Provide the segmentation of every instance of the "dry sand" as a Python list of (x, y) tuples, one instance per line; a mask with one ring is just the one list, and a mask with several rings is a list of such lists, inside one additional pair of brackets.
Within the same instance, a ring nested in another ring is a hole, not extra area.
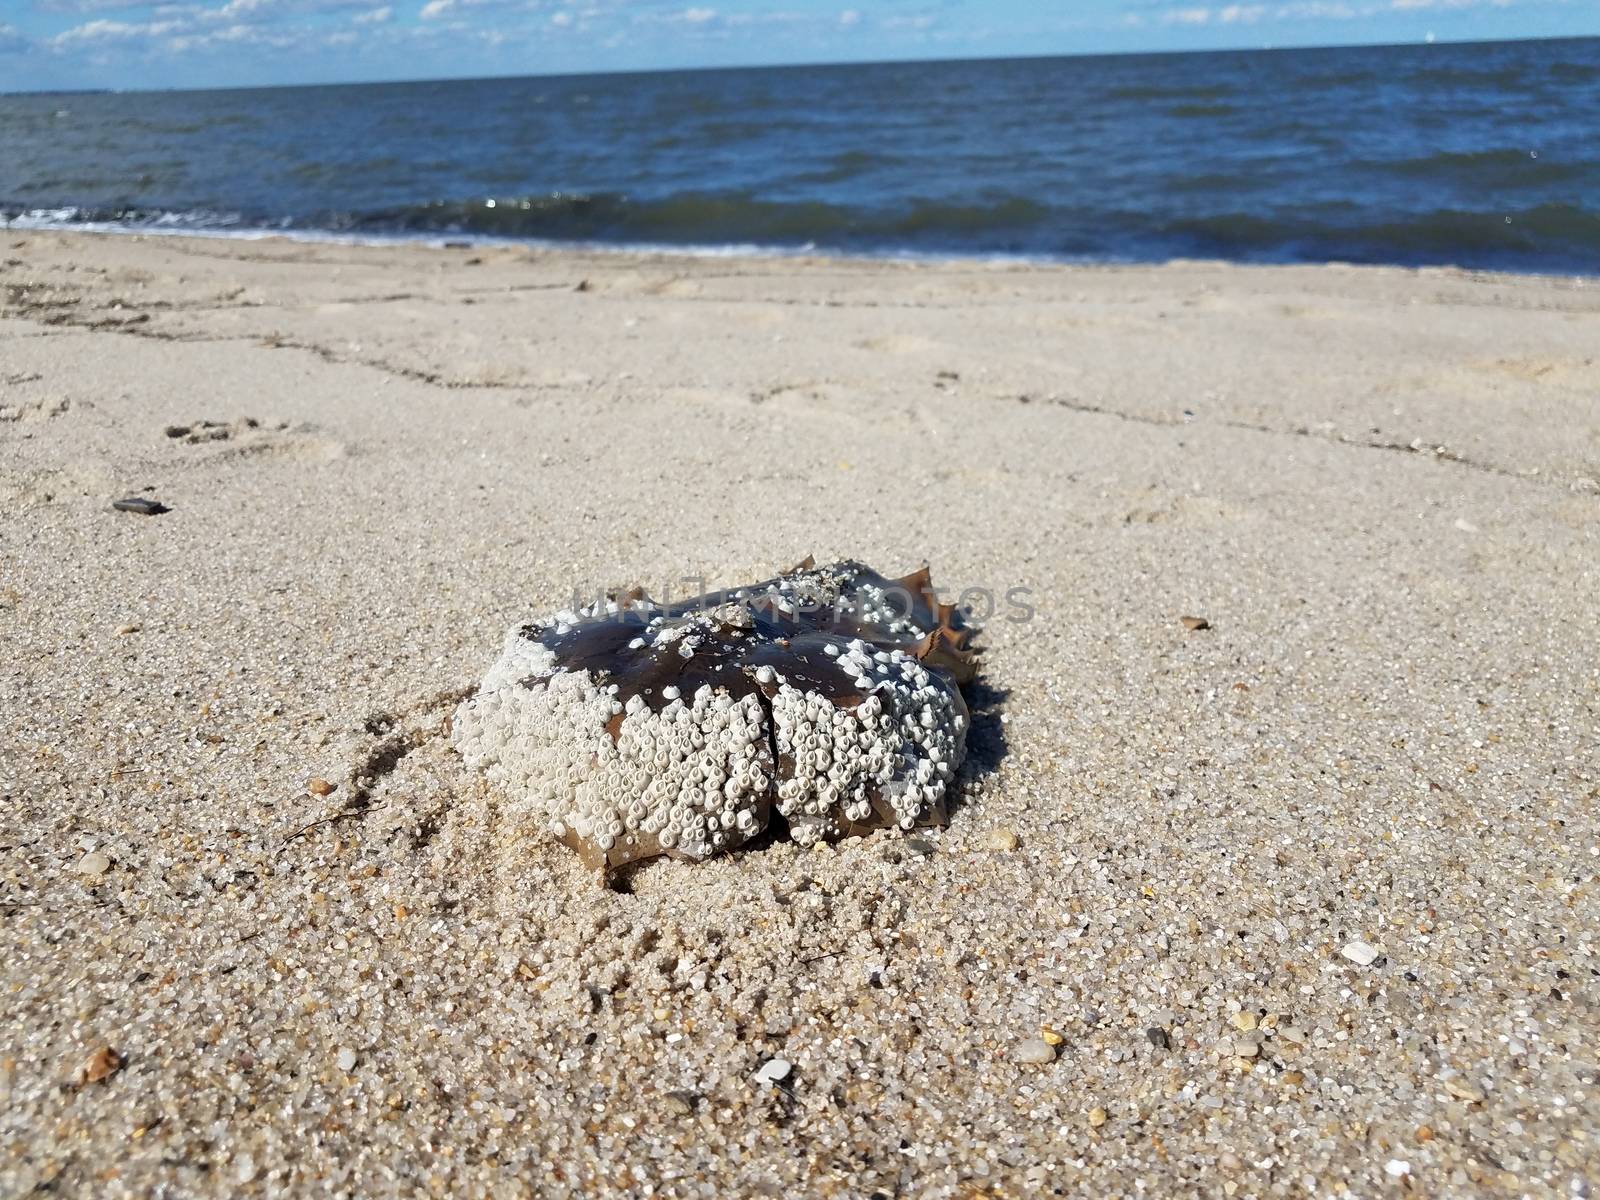
[[(0, 834), (0, 1192), (72, 1195), (439, 1194), (1302, 1196), (1582, 1195), (1600, 1170), (1599, 897), (1600, 290), (1590, 281), (1345, 268), (1083, 268), (731, 260), (10, 233), (0, 240), (0, 603), (5, 825)], [(569, 850), (506, 823), (442, 736), (451, 696), (484, 672), (509, 625), (608, 584), (744, 583), (811, 553), (902, 571), (927, 558), (949, 588), (1032, 589), (1033, 621), (991, 620), (966, 794), (947, 831), (645, 867), (624, 893), (602, 891)], [(171, 506), (154, 517), (109, 508), (140, 493)]]

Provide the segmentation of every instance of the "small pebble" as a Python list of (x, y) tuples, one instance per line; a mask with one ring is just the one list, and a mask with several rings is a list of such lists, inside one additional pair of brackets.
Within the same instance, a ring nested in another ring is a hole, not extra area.
[(331, 794), (335, 790), (336, 785), (322, 777), (313, 777), (306, 783), (306, 791), (312, 795), (323, 796)]
[(85, 1059), (78, 1072), (80, 1082), (87, 1084), (103, 1081), (122, 1068), (124, 1061), (120, 1053), (108, 1045), (104, 1045), (95, 1050)]
[(115, 631), (118, 636), (124, 636), (139, 632), (140, 628), (137, 624), (121, 624)]
[(1448, 1093), (1458, 1099), (1471, 1103), (1480, 1103), (1484, 1098), (1484, 1094), (1480, 1089), (1472, 1085), (1468, 1080), (1457, 1077), (1453, 1077), (1446, 1080), (1444, 1085)]
[(92, 876), (100, 876), (106, 874), (110, 869), (112, 865), (110, 858), (103, 851), (92, 851), (81, 858), (76, 865), (76, 870), (82, 874)]
[(1199, 616), (1182, 616), (1181, 622), (1185, 629), (1191, 631), (1199, 631), (1211, 629), (1210, 621), (1206, 618)]
[(1098, 1128), (1104, 1125), (1108, 1119), (1106, 1111), (1102, 1108), (1097, 1106), (1091, 1109), (1087, 1116), (1088, 1122), (1091, 1127)]
[(1041, 1037), (1033, 1037), (1025, 1040), (1018, 1045), (1014, 1054), (1016, 1061), (1027, 1064), (1048, 1064), (1056, 1059), (1056, 1048)]
[(358, 1059), (357, 1053), (352, 1048), (342, 1047), (338, 1050), (335, 1062), (339, 1070), (348, 1073), (356, 1067)]
[(1008, 851), (1016, 849), (1019, 843), (1019, 839), (1016, 833), (1008, 828), (997, 828), (989, 830), (985, 835), (983, 843), (987, 849), (999, 851)]
[(777, 1056), (763, 1064), (753, 1076), (758, 1083), (769, 1085), (774, 1085), (788, 1077), (792, 1069), (792, 1064), (787, 1060)]
[(1342, 948), (1341, 953), (1344, 958), (1361, 966), (1367, 966), (1374, 962), (1379, 956), (1379, 951), (1368, 943), (1361, 941), (1352, 941)]
[(1248, 1011), (1242, 1011), (1233, 1015), (1231, 1021), (1235, 1028), (1247, 1032), (1255, 1030), (1258, 1023), (1255, 1014)]
[(667, 1107), (678, 1115), (691, 1115), (694, 1110), (694, 1098), (691, 1093), (678, 1091), (668, 1093), (663, 1097)]
[(1397, 1159), (1391, 1159), (1385, 1165), (1385, 1172), (1390, 1176), (1397, 1179), (1408, 1175), (1411, 1169), (1409, 1162)]
[(149, 516), (162, 514), (171, 511), (167, 506), (156, 500), (144, 497), (128, 497), (113, 502), (112, 507), (117, 510)]
[(1158, 1049), (1165, 1050), (1171, 1050), (1171, 1040), (1167, 1031), (1159, 1027), (1151, 1027), (1146, 1030), (1146, 1037), (1152, 1046)]

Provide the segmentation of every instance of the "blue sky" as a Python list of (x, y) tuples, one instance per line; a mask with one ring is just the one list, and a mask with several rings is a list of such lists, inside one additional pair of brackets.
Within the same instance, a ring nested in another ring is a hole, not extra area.
[(1345, 43), (1600, 35), (1600, 0), (1270, 0), (1212, 3), (1202, 0), (1080, 0), (1076, 3), (1003, 0), (665, 0), (0, 0), (0, 89), (193, 87), (832, 61), (1146, 51)]

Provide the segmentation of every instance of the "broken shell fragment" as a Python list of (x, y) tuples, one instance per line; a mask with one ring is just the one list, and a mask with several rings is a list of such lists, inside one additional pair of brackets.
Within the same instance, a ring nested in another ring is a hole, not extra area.
[(89, 1084), (101, 1082), (120, 1070), (124, 1064), (124, 1058), (117, 1050), (107, 1045), (101, 1045), (88, 1055), (77, 1069), (78, 1081), (83, 1084)]
[(809, 560), (769, 581), (669, 605), (655, 603), (638, 589), (510, 631), (501, 656), (452, 720), (452, 741), (469, 765), (482, 769), (507, 793), (506, 815), (547, 828), (591, 866), (604, 869), (663, 854), (696, 862), (744, 844), (768, 828), (775, 814), (794, 840), (804, 845), (882, 829), (944, 824), (948, 793), (965, 753), (969, 716), (959, 688), (977, 672), (971, 634), (933, 593), (926, 569), (892, 581), (853, 561), (815, 568)]

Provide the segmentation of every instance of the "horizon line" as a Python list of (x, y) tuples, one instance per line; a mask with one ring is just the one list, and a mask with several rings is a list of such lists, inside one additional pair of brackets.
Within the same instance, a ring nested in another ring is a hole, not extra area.
[(0, 96), (99, 95), (241, 92), (305, 88), (343, 88), (444, 83), (471, 83), (510, 80), (599, 78), (698, 73), (724, 73), (765, 70), (812, 70), (822, 68), (957, 64), (996, 62), (1036, 62), (1058, 60), (1290, 53), (1366, 49), (1391, 49), (1556, 42), (1600, 41), (1600, 33), (1508, 38), (1423, 39), (1392, 42), (1342, 42), (1124, 51), (1069, 52), (1041, 54), (979, 56), (939, 56), (923, 58), (852, 59), (641, 68), (589, 71), (536, 71), (508, 74), (431, 76), (366, 80), (341, 80), (316, 83), (274, 83), (235, 87), (95, 88), (47, 88), (0, 92)]

